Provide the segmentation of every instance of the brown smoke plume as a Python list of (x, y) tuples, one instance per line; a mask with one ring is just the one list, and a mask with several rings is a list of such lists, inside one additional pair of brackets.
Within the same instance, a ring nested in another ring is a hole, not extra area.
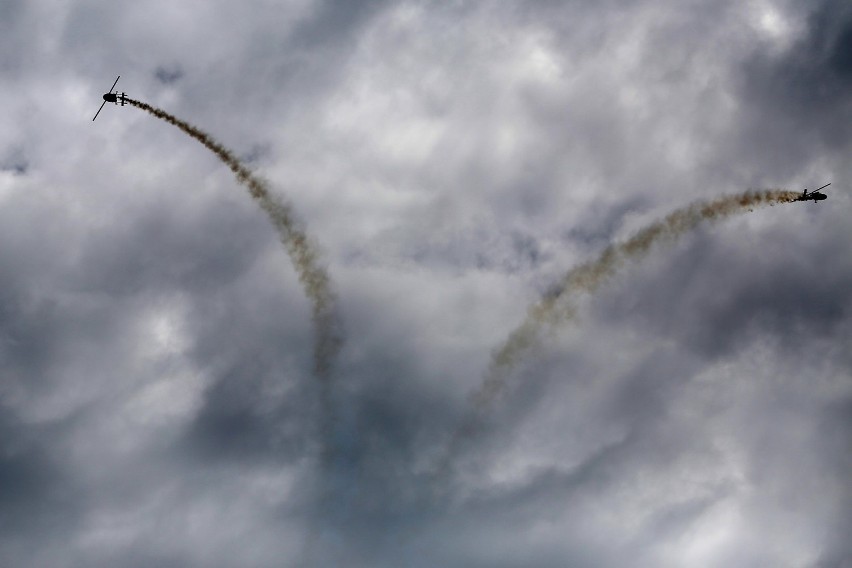
[(439, 476), (445, 476), (463, 441), (475, 434), (483, 417), (505, 390), (510, 372), (521, 359), (531, 354), (540, 343), (544, 330), (552, 330), (559, 324), (573, 319), (575, 312), (569, 301), (571, 295), (580, 292), (592, 293), (628, 260), (640, 258), (649, 252), (652, 246), (661, 241), (672, 241), (706, 221), (719, 221), (736, 214), (751, 211), (754, 207), (792, 202), (800, 195), (796, 192), (781, 190), (760, 190), (724, 197), (708, 202), (697, 202), (678, 210), (642, 229), (627, 241), (608, 246), (598, 258), (571, 269), (561, 280), (554, 290), (529, 308), (525, 319), (492, 354), (491, 360), (480, 387), (472, 395), (473, 411), (468, 414), (454, 433), (438, 467)]
[(751, 211), (754, 207), (794, 201), (800, 194), (785, 190), (760, 190), (724, 197), (708, 202), (697, 202), (670, 214), (663, 219), (646, 227), (624, 242), (608, 246), (598, 258), (571, 269), (562, 279), (554, 291), (529, 308), (526, 319), (492, 355), (490, 364), (480, 388), (473, 395), (473, 401), (478, 410), (483, 410), (495, 401), (505, 388), (508, 374), (518, 361), (538, 344), (544, 326), (553, 327), (572, 318), (575, 314), (567, 301), (570, 296), (578, 292), (593, 292), (628, 260), (640, 258), (648, 253), (652, 246), (661, 241), (672, 241), (706, 221), (719, 221), (736, 214)]
[[(208, 134), (162, 110), (140, 101), (126, 98), (127, 103), (143, 110), (175, 126), (204, 145), (231, 169), (240, 184), (247, 188), (251, 196), (267, 214), (278, 232), (281, 240), (294, 264), (300, 281), (311, 303), (313, 320), (316, 327), (316, 334), (314, 358), (315, 372), (322, 380), (328, 378), (333, 360), (339, 350), (341, 342), (335, 304), (335, 298), (328, 273), (320, 263), (318, 251), (305, 232), (299, 225), (289, 204), (279, 202), (270, 194), (265, 181), (252, 174), (231, 152)], [(324, 391), (323, 398), (327, 398), (330, 394)], [(329, 404), (324, 400), (323, 405)]]

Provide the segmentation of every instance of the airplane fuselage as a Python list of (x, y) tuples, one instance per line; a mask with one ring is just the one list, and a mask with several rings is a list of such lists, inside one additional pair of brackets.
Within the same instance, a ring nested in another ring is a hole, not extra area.
[(828, 183), (810, 192), (806, 189), (803, 190), (802, 195), (796, 198), (795, 201), (806, 201), (811, 200), (815, 202), (827, 199), (827, 196), (819, 191), (831, 185), (831, 183)]
[(126, 103), (126, 98), (125, 93), (117, 94), (119, 93), (114, 93), (110, 92), (103, 95), (104, 101), (118, 104), (120, 103), (123, 107)]
[(814, 193), (805, 194), (797, 198), (796, 201), (808, 201), (810, 200), (815, 202), (827, 199), (827, 195), (817, 192), (812, 192)]

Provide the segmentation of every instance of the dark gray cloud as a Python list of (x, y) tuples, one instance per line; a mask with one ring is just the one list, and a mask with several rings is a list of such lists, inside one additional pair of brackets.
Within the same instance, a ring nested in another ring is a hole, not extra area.
[(0, 519), (0, 558), (5, 562), (15, 562), (34, 558), (34, 552), (48, 548), (43, 545), (48, 542), (58, 547), (70, 545), (66, 535), (81, 522), (86, 509), (78, 497), (81, 488), (55, 452), (57, 439), (62, 439), (62, 424), (34, 426), (21, 420), (9, 406), (4, 405), (0, 419)]
[(176, 65), (170, 66), (159, 66), (155, 69), (154, 74), (157, 80), (164, 84), (168, 85), (173, 84), (183, 77), (184, 73), (180, 67)]
[(357, 34), (373, 16), (382, 11), (389, 3), (384, 0), (357, 0), (352, 2), (340, 3), (333, 0), (320, 0), (312, 5), (310, 12), (300, 23), (299, 27), (293, 32), (291, 41), (294, 45), (304, 48), (326, 49), (339, 43), (350, 45), (358, 39)]
[[(753, 145), (758, 149), (755, 156), (778, 172), (788, 175), (805, 159), (842, 154), (849, 142), (849, 122), (852, 105), (851, 91), (852, 73), (848, 56), (852, 34), (852, 13), (846, 3), (829, 0), (810, 4), (797, 14), (797, 23), (803, 31), (782, 50), (768, 48), (755, 50), (745, 61), (741, 69), (740, 87), (741, 99), (749, 108), (743, 115), (745, 127), (740, 135), (745, 145)], [(770, 145), (760, 142), (769, 139), (778, 140), (777, 144)]]
[(10, 172), (15, 175), (23, 175), (27, 173), (30, 167), (30, 165), (23, 150), (19, 148), (15, 148), (5, 153), (5, 155), (0, 162), (0, 171)]
[[(0, 3), (0, 96), (9, 116), (0, 143), (0, 565), (101, 566), (844, 566), (849, 564), (852, 369), (848, 176), (852, 12), (839, 0), (813, 2), (504, 2), (306, 1), (238, 4), (222, 0), (191, 7), (169, 2)], [(577, 317), (552, 332), (509, 376), (505, 396), (462, 442), (444, 470), (441, 463), (495, 349), (566, 271), (678, 207), (753, 187), (815, 187), (831, 181), (828, 201), (772, 207), (702, 228), (627, 264), (593, 296), (577, 297)], [(325, 401), (312, 372), (313, 327), (308, 303), (274, 229), (223, 167), (197, 144), (133, 108), (109, 108), (92, 124), (101, 93), (119, 73), (120, 89), (207, 129), (267, 180), (276, 196), (288, 200), (317, 243), (339, 297), (346, 340)]]
[(852, 39), (852, 12), (846, 3), (831, 0), (812, 4), (804, 15), (805, 33), (779, 56), (770, 57), (766, 54), (754, 54), (758, 62), (762, 63), (763, 69), (745, 68), (755, 73), (752, 80), (766, 82), (765, 88), (775, 90), (775, 97), (769, 98), (770, 107), (774, 104), (791, 105), (792, 109), (809, 115), (829, 113), (849, 102), (849, 85), (852, 80), (852, 66), (850, 62), (849, 50)]
[[(679, 335), (679, 341), (701, 353), (716, 356), (745, 348), (766, 337), (779, 341), (784, 348), (795, 348), (796, 344), (818, 338), (836, 338), (843, 333), (852, 304), (849, 294), (850, 261), (837, 242), (813, 241), (807, 244), (781, 241), (778, 233), (751, 238), (752, 247), (744, 250), (735, 239), (720, 239), (710, 234), (712, 230), (696, 234), (686, 246), (662, 265), (657, 265), (651, 270), (642, 270), (631, 279), (618, 284), (616, 296), (610, 297), (604, 308), (612, 318), (623, 318), (626, 312), (661, 333)], [(774, 252), (771, 263), (766, 261), (767, 250)], [(731, 272), (739, 275), (735, 281), (727, 277)]]

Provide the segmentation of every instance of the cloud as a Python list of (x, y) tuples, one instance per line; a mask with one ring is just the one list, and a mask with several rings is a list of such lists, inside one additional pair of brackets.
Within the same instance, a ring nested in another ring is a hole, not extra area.
[(157, 80), (166, 85), (173, 84), (182, 78), (184, 73), (179, 66), (166, 67), (160, 66), (155, 69), (154, 74)]
[[(413, 2), (209, 2), (192, 8), (174, 3), (86, 2), (58, 8), (38, 0), (0, 7), (2, 100), (10, 118), (0, 144), (0, 384), (0, 564), (64, 566), (701, 566), (842, 566), (848, 563), (850, 399), (849, 251), (848, 8), (833, 0), (802, 5), (781, 0), (685, 4), (671, 0), (428, 4)], [(524, 319), (527, 306), (558, 289), (561, 276), (675, 209), (754, 187), (815, 188), (830, 181), (829, 200), (761, 210), (704, 227), (629, 264), (589, 295), (576, 296), (577, 320), (558, 329), (510, 373), (507, 391), (437, 484), (434, 472), (495, 349)], [(122, 89), (212, 133), (269, 182), (270, 198), (290, 201), (322, 252), (348, 334), (334, 370), (333, 428), (319, 429), (311, 308), (274, 228), (209, 152), (135, 108), (110, 108), (90, 122), (104, 88), (120, 73)], [(332, 436), (338, 453), (322, 461), (323, 436)]]
[(30, 165), (23, 151), (19, 148), (8, 151), (5, 158), (0, 161), (0, 171), (10, 172), (14, 175), (24, 175), (29, 171)]

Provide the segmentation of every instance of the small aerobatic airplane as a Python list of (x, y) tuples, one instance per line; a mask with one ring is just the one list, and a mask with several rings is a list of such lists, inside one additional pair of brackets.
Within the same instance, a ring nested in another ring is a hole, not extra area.
[(104, 94), (103, 97), (104, 101), (101, 105), (95, 116), (94, 115), (93, 121), (95, 120), (102, 109), (106, 102), (111, 102), (115, 104), (119, 104), (119, 103), (123, 106), (125, 106), (127, 100), (126, 96), (124, 92), (120, 93), (120, 94), (112, 92), (120, 77), (119, 75), (108, 93)]
[(794, 201), (805, 201), (812, 200), (815, 202), (827, 199), (826, 195), (819, 191), (832, 184), (829, 183), (817, 189), (810, 192), (805, 188), (801, 196), (797, 197)]

